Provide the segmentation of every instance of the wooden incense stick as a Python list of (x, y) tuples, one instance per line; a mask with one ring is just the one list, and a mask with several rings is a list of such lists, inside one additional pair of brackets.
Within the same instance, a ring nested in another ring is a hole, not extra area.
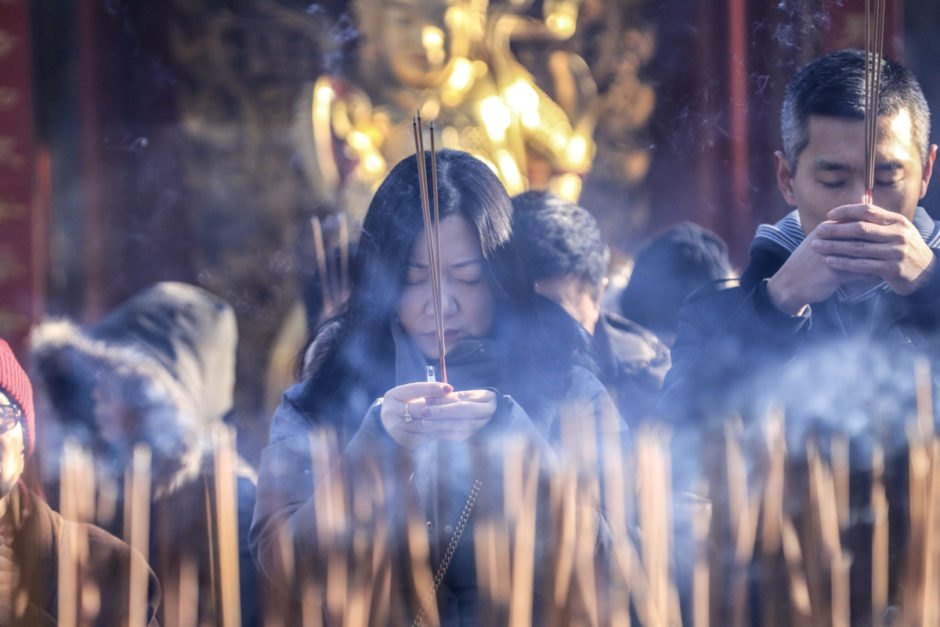
[(932, 383), (930, 362), (924, 357), (920, 355), (915, 362), (915, 381), (917, 426), (920, 432), (920, 437), (926, 439), (932, 436), (934, 431), (933, 420)]
[(835, 496), (835, 504), (838, 524), (840, 531), (848, 527), (850, 512), (850, 445), (848, 438), (844, 435), (834, 435), (831, 440), (830, 445), (833, 485)]
[(865, 135), (866, 188), (864, 201), (869, 204), (873, 202), (872, 198), (874, 183), (875, 161), (875, 148), (877, 137), (879, 98), (882, 68), (884, 37), (885, 0), (865, 0), (865, 76), (864, 85), (865, 101), (864, 105)]
[(789, 580), (789, 595), (791, 606), (791, 618), (792, 624), (807, 624), (812, 614), (811, 599), (805, 571), (804, 559), (798, 535), (791, 520), (785, 516), (781, 523), (781, 539)]
[(235, 435), (231, 427), (227, 425), (218, 425), (213, 433), (213, 448), (215, 491), (215, 505), (217, 530), (216, 537), (218, 544), (219, 575), (221, 610), (220, 624), (224, 627), (235, 627), (241, 624), (239, 578), (237, 489)]
[(345, 302), (348, 298), (350, 290), (349, 277), (349, 261), (350, 253), (348, 220), (345, 213), (337, 213), (339, 248), (339, 270), (337, 274), (337, 284), (335, 294), (335, 298), (338, 304)]
[[(198, 627), (198, 602), (199, 594), (198, 567), (192, 555), (183, 555), (180, 564), (180, 570), (176, 596), (176, 621), (167, 620), (167, 624), (175, 624), (181, 627)], [(167, 599), (167, 611), (171, 610)]]
[[(428, 186), (423, 138), (423, 127), (419, 111), (413, 122), (420, 198), (425, 231), (428, 254), (428, 270), (430, 278), (435, 315), (435, 321), (441, 370), (441, 381), (446, 382), (446, 369), (441, 287), (441, 272), (440, 261), (437, 255), (440, 247), (434, 243), (439, 242), (439, 222), (432, 219), (431, 208), (428, 192)], [(436, 172), (436, 155), (433, 150), (433, 134), (431, 159), (432, 175), (434, 186), (434, 197), (435, 211), (437, 211)]]
[(520, 514), (516, 522), (515, 544), (513, 549), (509, 625), (519, 627), (531, 624), (533, 603), (533, 585), (535, 569), (535, 558), (536, 540), (535, 536), (536, 510), (538, 491), (538, 473), (540, 460), (537, 455), (527, 455), (527, 473), (523, 486), (523, 501)]
[(100, 595), (101, 591), (92, 587), (98, 583), (93, 581), (83, 581), (82, 572), (87, 561), (89, 548), (87, 529), (82, 523), (91, 521), (94, 514), (94, 472), (90, 458), (76, 441), (68, 440), (65, 445), (60, 473), (60, 507), (63, 518), (62, 541), (58, 557), (58, 617), (60, 625), (83, 625), (88, 621), (86, 599), (95, 594)]
[(938, 568), (938, 539), (936, 530), (940, 522), (940, 439), (934, 438), (928, 444), (930, 464), (929, 482), (924, 544), (924, 559), (921, 625), (937, 625), (940, 620), (940, 604), (938, 604), (938, 587), (940, 587), (940, 568)]
[(708, 551), (707, 543), (711, 525), (712, 509), (712, 503), (705, 499), (701, 499), (693, 504), (693, 532), (696, 553), (693, 571), (693, 627), (708, 627), (710, 614), (710, 585)]
[[(145, 444), (137, 444), (134, 449), (130, 474), (130, 484), (127, 488), (129, 507), (129, 515), (128, 544), (146, 557), (149, 553), (149, 530), (151, 495), (151, 451)], [(145, 566), (138, 560), (132, 560), (129, 585), (130, 594), (129, 607), (130, 614), (129, 625), (143, 625), (147, 623), (149, 577)]]
[(433, 223), (433, 238), (434, 258), (438, 276), (436, 293), (437, 305), (435, 312), (437, 319), (437, 326), (440, 355), (441, 378), (443, 382), (447, 381), (445, 357), (445, 342), (443, 312), (443, 297), (441, 280), (442, 270), (440, 258), (440, 223), (437, 166), (434, 125), (432, 121), (429, 126), (432, 185)]
[(327, 258), (322, 226), (319, 217), (315, 216), (311, 218), (311, 222), (314, 244), (315, 256), (319, 278), (323, 308), (323, 312), (327, 317), (332, 311), (331, 303), (332, 302), (329, 285), (329, 278), (327, 266)]
[(888, 605), (888, 589), (889, 573), (888, 569), (889, 533), (888, 509), (884, 484), (884, 455), (880, 446), (875, 445), (872, 454), (872, 473), (871, 506), (873, 522), (872, 549), (872, 618), (873, 624), (880, 624)]

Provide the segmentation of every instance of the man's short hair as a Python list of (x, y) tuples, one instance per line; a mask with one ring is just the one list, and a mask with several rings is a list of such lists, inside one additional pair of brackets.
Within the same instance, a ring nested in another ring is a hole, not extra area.
[(695, 223), (684, 222), (670, 228), (655, 238), (637, 254), (631, 276), (620, 297), (621, 314), (662, 336), (674, 335), (678, 330), (679, 311), (687, 297), (700, 287), (713, 281), (731, 278), (734, 274), (729, 258), (726, 244), (717, 234)]
[(534, 281), (574, 276), (594, 286), (600, 286), (605, 278), (609, 261), (609, 251), (594, 217), (585, 209), (546, 191), (526, 191), (512, 198), (514, 211), (513, 230)]
[[(865, 99), (865, 52), (858, 50), (844, 50), (828, 54), (811, 62), (798, 71), (787, 87), (781, 114), (781, 126), (784, 154), (792, 169), (796, 167), (798, 157), (809, 141), (808, 133), (809, 117), (814, 115), (863, 120)], [(911, 115), (913, 140), (922, 157), (922, 163), (926, 164), (929, 146), (930, 118), (929, 108), (916, 77), (899, 63), (885, 58), (882, 64), (878, 116), (895, 114), (905, 108)]]

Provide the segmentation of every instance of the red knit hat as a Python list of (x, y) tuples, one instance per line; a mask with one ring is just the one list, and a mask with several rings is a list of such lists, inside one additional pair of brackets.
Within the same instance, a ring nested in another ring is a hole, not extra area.
[(32, 386), (26, 373), (20, 365), (8, 344), (0, 338), (0, 389), (14, 402), (18, 404), (23, 413), (22, 425), (24, 438), (24, 452), (26, 457), (30, 456), (34, 447), (35, 424)]

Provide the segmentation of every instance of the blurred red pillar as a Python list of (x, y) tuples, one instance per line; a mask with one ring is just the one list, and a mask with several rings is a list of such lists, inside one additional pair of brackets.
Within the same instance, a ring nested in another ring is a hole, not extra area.
[(44, 285), (47, 243), (49, 161), (47, 152), (37, 148), (34, 135), (31, 62), (30, 12), (28, 0), (8, 0), (0, 3), (0, 335), (9, 341), (15, 352), (22, 358), (23, 344), (32, 322), (38, 318), (43, 309)]

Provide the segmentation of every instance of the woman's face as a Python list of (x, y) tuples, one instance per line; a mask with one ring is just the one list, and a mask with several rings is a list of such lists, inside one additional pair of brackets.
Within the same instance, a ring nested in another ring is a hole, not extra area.
[[(478, 236), (473, 226), (463, 216), (453, 214), (440, 221), (440, 248), (442, 307), (446, 349), (463, 339), (487, 336), (492, 326), (494, 311), (493, 295), (485, 273), (485, 264)], [(439, 357), (426, 237), (423, 228), (417, 235), (413, 244), (402, 295), (396, 311), (402, 326), (426, 357), (435, 358)]]

